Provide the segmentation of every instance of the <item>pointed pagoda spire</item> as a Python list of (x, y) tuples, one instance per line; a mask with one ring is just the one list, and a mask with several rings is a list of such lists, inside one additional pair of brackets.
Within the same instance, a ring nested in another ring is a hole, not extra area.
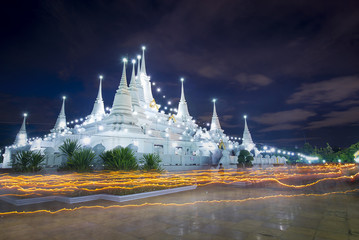
[[(142, 61), (140, 69), (140, 74), (138, 74), (139, 78), (139, 82), (140, 81), (143, 88), (143, 100), (144, 106), (149, 106), (154, 99), (152, 93), (152, 85), (150, 81), (150, 76), (147, 75), (145, 61), (145, 56), (144, 54), (146, 47), (143, 46), (142, 49), (142, 58), (141, 56)], [(140, 99), (142, 103), (142, 97), (140, 92)]]
[(123, 70), (121, 79), (119, 87), (117, 91), (128, 91), (127, 79), (126, 74), (126, 66), (127, 60), (125, 57), (123, 60)]
[(59, 114), (53, 130), (55, 131), (60, 130), (66, 128), (66, 121), (65, 108), (65, 104), (66, 96), (63, 96), (63, 100), (61, 109), (60, 114)]
[(132, 60), (132, 64), (133, 64), (132, 68), (132, 72), (130, 84), (130, 88), (129, 86), (131, 96), (133, 111), (134, 111), (134, 115), (137, 115), (137, 117), (144, 118), (146, 117), (143, 109), (140, 105), (140, 101), (137, 87), (137, 83), (135, 75), (135, 66), (136, 60)]
[(141, 58), (141, 55), (137, 55), (137, 64), (138, 62), (137, 67), (137, 76), (139, 79), (141, 68), (141, 63), (140, 65), (141, 60), (140, 62)]
[(141, 55), (138, 55), (137, 58), (137, 75), (136, 79), (138, 95), (141, 107), (142, 106), (145, 104), (144, 91), (142, 84), (141, 77), (140, 78), (141, 74), (140, 69), (141, 63), (140, 65)]
[(247, 120), (247, 115), (244, 115), (245, 125), (243, 135), (242, 141), (242, 145), (247, 146), (248, 146), (248, 148), (252, 147), (254, 145), (250, 132), (248, 128), (247, 122), (246, 118)]
[(120, 115), (124, 116), (120, 119), (116, 119), (115, 121), (119, 121), (119, 123), (132, 123), (136, 122), (132, 115), (132, 101), (130, 92), (127, 85), (126, 70), (126, 66), (127, 60), (125, 57), (123, 60), (123, 71), (120, 84), (118, 89), (116, 92), (112, 108), (110, 115), (112, 116), (116, 115)]
[(180, 119), (182, 119), (184, 121), (188, 119), (191, 119), (188, 109), (187, 103), (185, 99), (184, 90), (184, 83), (183, 85), (184, 80), (185, 79), (181, 78), (181, 96), (178, 108), (177, 118)]
[(144, 46), (142, 46), (142, 58), (141, 69), (141, 73), (145, 74), (146, 75), (147, 75), (146, 71), (145, 58), (145, 51), (146, 47)]
[(24, 117), (22, 125), (17, 135), (16, 134), (16, 138), (14, 144), (17, 145), (25, 145), (27, 141), (26, 123), (27, 114), (28, 113), (24, 113), (23, 115)]
[(135, 66), (136, 60), (132, 60), (132, 73), (130, 83), (130, 89), (132, 101), (132, 104), (133, 106), (138, 105), (139, 107), (139, 99), (137, 90), (137, 86), (135, 74)]
[(186, 102), (184, 92), (184, 86), (183, 81), (184, 83), (184, 78), (181, 78), (181, 96), (180, 101), (185, 102)]
[(211, 100), (213, 101), (213, 113), (210, 129), (210, 131), (220, 130), (222, 131), (218, 117), (216, 110), (216, 104), (215, 106), (216, 99)]
[(103, 103), (102, 92), (102, 81), (103, 77), (101, 74), (99, 77), (100, 81), (99, 85), (98, 94), (94, 104), (93, 109), (91, 113), (91, 116), (99, 120), (105, 115), (104, 102)]

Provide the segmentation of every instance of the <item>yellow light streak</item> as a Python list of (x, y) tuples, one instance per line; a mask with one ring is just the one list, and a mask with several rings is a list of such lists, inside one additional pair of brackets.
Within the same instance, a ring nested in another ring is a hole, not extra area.
[(40, 213), (57, 214), (57, 213), (66, 212), (77, 211), (83, 209), (102, 209), (123, 208), (136, 207), (136, 208), (140, 207), (151, 206), (165, 206), (163, 207), (174, 206), (178, 207), (187, 206), (201, 204), (211, 204), (234, 203), (241, 203), (250, 201), (254, 201), (270, 199), (281, 198), (309, 197), (320, 197), (337, 194), (345, 194), (359, 191), (359, 189), (351, 189), (353, 190), (340, 191), (323, 193), (319, 194), (313, 193), (307, 194), (301, 193), (303, 194), (282, 195), (284, 194), (266, 196), (260, 197), (253, 197), (244, 199), (228, 200), (212, 200), (198, 201), (182, 203), (151, 203), (135, 204), (121, 205), (101, 206), (97, 205), (93, 206), (82, 206), (74, 208), (63, 208), (55, 211), (47, 210), (25, 211), (20, 211), (22, 212), (16, 211), (4, 212), (0, 213), (0, 216), (11, 215), (24, 215)]
[(260, 169), (250, 169), (246, 170), (228, 169), (222, 174), (218, 174), (218, 169), (208, 170), (198, 170), (182, 172), (167, 172), (163, 173), (153, 172), (145, 172), (135, 171), (131, 172), (119, 171), (105, 171), (89, 173), (56, 174), (34, 175), (25, 175), (13, 176), (8, 174), (0, 175), (0, 196), (18, 196), (16, 197), (35, 196), (64, 195), (70, 196), (83, 194), (110, 193), (114, 191), (124, 191), (135, 190), (139, 192), (193, 185), (195, 184), (200, 187), (212, 184), (234, 184), (239, 182), (252, 183), (278, 183), (281, 187), (296, 188), (306, 188), (325, 181), (353, 180), (359, 177), (358, 173), (349, 173), (358, 169), (355, 164), (344, 164), (340, 165), (330, 165), (287, 167), (288, 166)]

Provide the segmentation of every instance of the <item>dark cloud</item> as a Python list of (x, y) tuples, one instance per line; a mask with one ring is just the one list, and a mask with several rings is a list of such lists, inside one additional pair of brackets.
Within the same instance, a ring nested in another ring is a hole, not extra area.
[(280, 124), (264, 128), (258, 131), (261, 132), (270, 132), (279, 131), (288, 130), (299, 129), (303, 126), (301, 126), (297, 124), (293, 124), (287, 123), (289, 124)]
[(273, 80), (261, 74), (248, 74), (242, 73), (235, 76), (235, 80), (236, 80), (244, 87), (242, 88), (246, 88), (249, 90), (255, 90), (259, 88), (259, 87), (263, 87), (268, 85), (272, 83), (273, 81)]
[(288, 104), (299, 104), (297, 103), (314, 104), (331, 103), (344, 100), (357, 94), (359, 90), (359, 76), (348, 76), (344, 77), (340, 77), (318, 82), (312, 83), (306, 83), (301, 86), (287, 101)]
[(316, 115), (317, 114), (311, 111), (300, 109), (292, 109), (294, 110), (283, 111), (271, 113), (265, 113), (258, 117), (253, 117), (253, 120), (256, 122), (267, 125), (278, 125), (291, 123), (296, 122), (302, 122), (306, 120), (310, 117), (312, 117)]
[(336, 104), (336, 106), (342, 107), (346, 107), (350, 106), (359, 105), (359, 100), (345, 100), (347, 101), (343, 101)]
[(307, 129), (314, 129), (328, 127), (334, 127), (348, 125), (359, 125), (359, 107), (353, 107), (349, 109), (344, 111), (334, 111), (323, 115), (323, 119), (318, 121), (310, 122), (308, 126), (307, 125)]

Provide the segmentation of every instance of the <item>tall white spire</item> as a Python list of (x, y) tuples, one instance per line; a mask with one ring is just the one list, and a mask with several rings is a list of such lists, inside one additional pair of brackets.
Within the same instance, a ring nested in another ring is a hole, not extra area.
[(136, 115), (143, 118), (145, 117), (143, 109), (140, 106), (139, 93), (138, 95), (137, 83), (135, 73), (135, 66), (136, 60), (132, 60), (132, 65), (133, 63), (132, 69), (132, 73), (131, 77), (130, 86), (129, 87), (132, 101), (132, 105), (135, 116)]
[(99, 77), (100, 81), (99, 85), (98, 94), (94, 104), (93, 109), (91, 113), (91, 116), (99, 120), (105, 115), (104, 102), (103, 103), (102, 92), (102, 81), (103, 77), (101, 74)]
[(248, 128), (247, 121), (247, 117), (248, 116), (244, 115), (245, 124), (242, 140), (242, 145), (248, 150), (249, 148), (249, 152), (252, 148), (253, 150), (254, 145), (250, 132)]
[(136, 60), (132, 60), (132, 73), (130, 82), (130, 86), (129, 86), (131, 94), (132, 102), (132, 104), (133, 106), (138, 105), (139, 107), (139, 99), (137, 90), (137, 86), (135, 74), (135, 66)]
[(113, 116), (119, 115), (123, 116), (115, 120), (116, 122), (123, 123), (134, 123), (135, 121), (132, 115), (132, 102), (131, 95), (128, 88), (127, 84), (126, 71), (126, 66), (127, 60), (125, 57), (123, 60), (123, 71), (120, 84), (118, 89), (116, 92), (112, 108), (110, 115)]
[(213, 114), (211, 123), (210, 130), (211, 131), (219, 130), (222, 131), (218, 117), (216, 110), (216, 103), (215, 105), (216, 99), (211, 100), (213, 101)]
[(187, 103), (185, 99), (184, 90), (184, 80), (185, 79), (181, 78), (181, 96), (178, 108), (177, 119), (182, 119), (184, 121), (191, 119), (188, 109)]
[(142, 60), (140, 74), (140, 81), (143, 88), (143, 95), (145, 106), (149, 106), (150, 104), (154, 99), (152, 93), (152, 88), (150, 80), (150, 78), (147, 74), (146, 72), (145, 57), (144, 53), (146, 48), (143, 45), (142, 50)]
[(141, 69), (141, 73), (145, 74), (146, 75), (147, 75), (146, 71), (145, 58), (145, 51), (146, 47), (144, 46), (142, 46), (142, 58)]
[(142, 106), (145, 104), (144, 94), (144, 90), (142, 85), (140, 76), (141, 76), (140, 68), (141, 64), (140, 65), (141, 59), (141, 55), (138, 55), (137, 58), (137, 75), (136, 79), (139, 100)]
[(22, 125), (17, 135), (16, 134), (16, 138), (14, 144), (17, 145), (25, 145), (27, 141), (26, 123), (26, 121), (27, 115), (28, 114), (24, 113), (24, 117)]
[(53, 129), (53, 131), (61, 130), (66, 128), (66, 123), (65, 106), (65, 102), (66, 98), (67, 97), (63, 96), (63, 100), (61, 110), (58, 116), (57, 120)]

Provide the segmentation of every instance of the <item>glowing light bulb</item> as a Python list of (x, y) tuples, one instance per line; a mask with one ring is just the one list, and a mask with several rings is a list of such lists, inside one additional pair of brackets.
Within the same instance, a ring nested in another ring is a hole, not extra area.
[(136, 60), (134, 59), (132, 59), (132, 63), (135, 64), (136, 62)]
[(64, 101), (66, 98), (66, 96), (61, 97), (63, 98)]
[(245, 120), (247, 117), (247, 115), (242, 116), (244, 117)]
[(104, 79), (103, 78), (103, 75), (99, 75), (100, 80)]
[(181, 78), (180, 81), (183, 82), (184, 80), (184, 78)]
[(142, 46), (142, 50), (145, 50), (147, 48), (144, 46)]
[(141, 59), (141, 55), (137, 55), (137, 59), (140, 60)]
[(127, 61), (127, 58), (123, 58), (123, 62), (126, 63), (127, 63), (128, 59)]

